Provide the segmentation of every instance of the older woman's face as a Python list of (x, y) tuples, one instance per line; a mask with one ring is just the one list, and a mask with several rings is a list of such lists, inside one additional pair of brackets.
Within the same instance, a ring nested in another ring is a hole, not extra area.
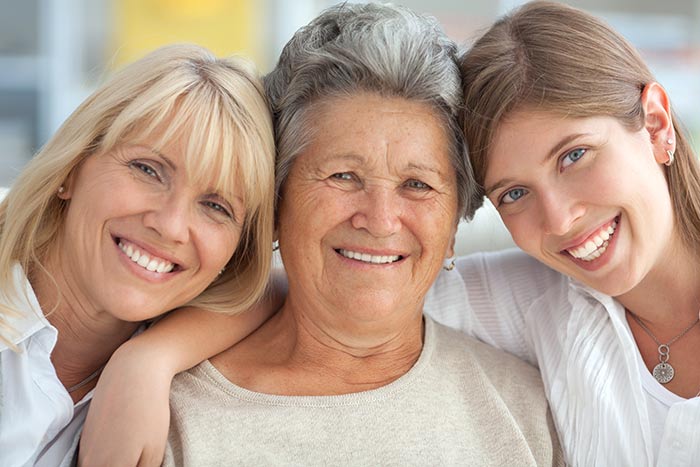
[(151, 318), (191, 300), (212, 282), (231, 256), (238, 242), (245, 213), (242, 192), (225, 195), (196, 183), (189, 177), (185, 167), (186, 134), (156, 152), (154, 139), (120, 146), (108, 152), (91, 156), (71, 175), (66, 192), (61, 196), (69, 201), (63, 233), (57, 247), (63, 274), (78, 296), (88, 306), (99, 311), (105, 310), (122, 320), (135, 321)]
[(457, 220), (457, 195), (455, 174), (449, 160), (448, 141), (442, 123), (426, 105), (397, 98), (385, 98), (370, 94), (362, 94), (349, 98), (329, 99), (311, 112), (310, 125), (314, 132), (312, 141), (294, 163), (284, 187), (279, 219), (279, 236), (283, 260), (289, 276), (290, 300), (302, 296), (331, 310), (343, 309), (352, 314), (369, 319), (398, 309), (410, 313), (421, 310), (423, 298), (447, 257), (451, 255)]

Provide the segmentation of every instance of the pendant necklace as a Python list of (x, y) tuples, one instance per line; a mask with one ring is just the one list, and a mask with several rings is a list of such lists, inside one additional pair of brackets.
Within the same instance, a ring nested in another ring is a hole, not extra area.
[(660, 363), (655, 366), (652, 373), (655, 379), (662, 384), (666, 384), (671, 381), (674, 377), (675, 372), (673, 367), (668, 362), (670, 354), (670, 346), (687, 333), (700, 322), (700, 316), (682, 332), (670, 340), (668, 343), (662, 344), (651, 331), (635, 314), (628, 310), (627, 310), (640, 327), (652, 338), (658, 347), (659, 359)]

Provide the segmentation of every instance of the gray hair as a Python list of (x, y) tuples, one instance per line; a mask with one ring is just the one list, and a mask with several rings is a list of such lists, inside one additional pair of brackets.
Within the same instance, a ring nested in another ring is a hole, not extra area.
[(345, 97), (364, 91), (387, 97), (398, 97), (427, 104), (444, 123), (450, 149), (450, 162), (456, 173), (459, 216), (471, 217), (482, 201), (468, 160), (459, 118), (462, 98), (457, 45), (445, 35), (434, 18), (420, 15), (406, 8), (393, 5), (343, 3), (327, 9), (307, 25), (298, 30), (284, 48), (275, 69), (265, 77), (264, 81), (273, 114), (277, 148), (276, 175), (276, 191), (278, 200), (293, 163), (313, 135), (313, 129), (309, 127), (309, 118), (315, 106), (326, 98)]

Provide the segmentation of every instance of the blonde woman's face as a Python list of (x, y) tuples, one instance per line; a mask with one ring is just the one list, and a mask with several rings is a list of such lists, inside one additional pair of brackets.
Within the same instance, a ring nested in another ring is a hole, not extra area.
[(224, 196), (209, 187), (195, 184), (185, 171), (186, 134), (157, 151), (152, 148), (156, 140), (146, 140), (137, 144), (125, 144), (105, 153), (90, 156), (70, 177), (66, 191), (62, 196), (68, 204), (64, 227), (57, 246), (63, 276), (79, 299), (97, 311), (107, 311), (123, 321), (139, 321), (159, 315), (166, 311), (184, 304), (200, 293), (212, 282), (231, 257), (238, 243), (245, 214), (243, 191)]
[(613, 118), (601, 117), (572, 119), (549, 113), (521, 111), (514, 114), (500, 125), (491, 148), (485, 182), (488, 197), (496, 207), (518, 246), (547, 265), (609, 295), (618, 296), (632, 289), (669, 256), (674, 240), (674, 221), (669, 191), (662, 166), (655, 157), (655, 144), (646, 128), (631, 132)]

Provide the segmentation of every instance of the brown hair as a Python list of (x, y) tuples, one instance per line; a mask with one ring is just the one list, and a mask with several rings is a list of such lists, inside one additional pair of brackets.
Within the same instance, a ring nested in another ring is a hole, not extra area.
[[(633, 46), (603, 21), (578, 9), (553, 2), (533, 1), (514, 10), (497, 21), (461, 58), (465, 105), (463, 112), (464, 130), (477, 182), (483, 187), (488, 161), (488, 151), (499, 124), (514, 111), (527, 108), (548, 111), (574, 118), (597, 116), (611, 116), (632, 131), (640, 130), (644, 123), (641, 95), (646, 85), (656, 80)], [(676, 142), (676, 161), (666, 171), (673, 205), (682, 238), (691, 246), (700, 243), (700, 170), (678, 118), (672, 113)]]

